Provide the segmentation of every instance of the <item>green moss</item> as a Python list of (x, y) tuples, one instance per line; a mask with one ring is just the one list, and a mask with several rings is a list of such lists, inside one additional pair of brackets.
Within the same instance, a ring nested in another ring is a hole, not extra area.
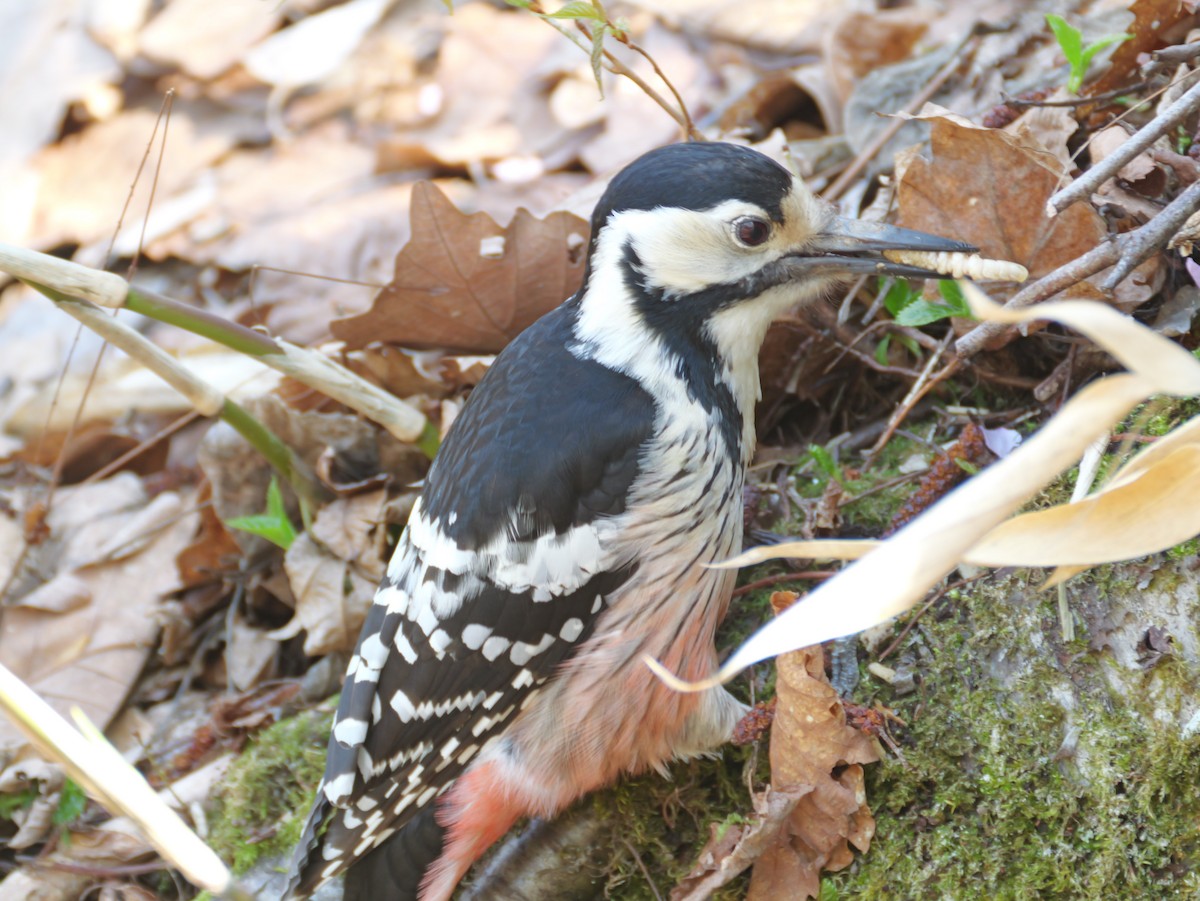
[[(660, 893), (668, 891), (690, 871), (709, 836), (710, 825), (729, 827), (750, 808), (742, 773), (753, 755), (750, 748), (726, 747), (720, 758), (694, 760), (672, 766), (670, 781), (655, 773), (626, 781), (583, 802), (595, 805), (597, 813), (615, 826), (611, 859), (605, 868), (607, 874), (606, 897), (628, 901), (653, 901), (657, 897), (647, 881), (643, 868), (651, 874)], [(741, 901), (749, 884), (747, 873), (712, 896), (717, 901)], [(758, 778), (766, 780), (765, 754), (760, 752)], [(633, 856), (628, 847), (636, 848), (641, 865)]]
[(323, 772), (326, 746), (332, 719), (332, 711), (314, 710), (277, 723), (253, 739), (232, 766), (217, 795), (210, 819), (210, 844), (238, 874), (245, 872), (263, 855), (285, 853), (297, 842)]
[[(1131, 898), (1192, 898), (1200, 885), (1200, 768), (1200, 736), (1178, 728), (1194, 701), (1197, 668), (1170, 656), (1145, 671), (1118, 668), (1099, 639), (1094, 650), (1086, 635), (1067, 646), (1059, 641), (1053, 593), (1037, 593), (1024, 576), (1014, 576), (966, 593), (962, 603), (944, 602), (925, 616), (905, 646), (922, 677), (919, 693), (896, 699), (887, 686), (864, 686), (910, 724), (901, 734), (905, 762), (890, 759), (868, 770), (868, 794), (879, 821), (873, 848), (846, 871), (826, 878), (836, 898), (907, 899), (917, 897), (1019, 899), (1112, 897)], [(1121, 601), (1114, 589), (1134, 580), (1112, 567), (1080, 582), (1071, 603), (1084, 621)]]

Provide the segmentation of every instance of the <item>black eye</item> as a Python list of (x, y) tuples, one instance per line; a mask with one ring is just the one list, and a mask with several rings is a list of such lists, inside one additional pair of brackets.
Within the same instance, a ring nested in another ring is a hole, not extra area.
[(734, 230), (737, 240), (744, 245), (752, 247), (761, 245), (767, 241), (770, 236), (770, 227), (767, 222), (757, 218), (745, 217), (734, 221)]

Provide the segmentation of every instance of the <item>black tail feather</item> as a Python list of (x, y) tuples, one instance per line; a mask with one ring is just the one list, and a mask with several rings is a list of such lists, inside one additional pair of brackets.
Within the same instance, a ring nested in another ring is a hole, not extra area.
[(435, 818), (436, 804), (429, 804), (422, 809), (399, 831), (358, 861), (348, 870), (345, 878), (344, 901), (416, 901), (421, 883), (429, 866), (442, 854), (445, 830)]

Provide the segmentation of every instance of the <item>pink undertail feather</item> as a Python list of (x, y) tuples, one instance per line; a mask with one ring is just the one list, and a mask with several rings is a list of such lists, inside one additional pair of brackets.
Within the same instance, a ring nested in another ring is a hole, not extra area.
[(443, 854), (429, 867), (421, 886), (420, 901), (447, 901), (469, 867), (521, 817), (532, 811), (503, 784), (497, 763), (489, 762), (471, 769), (458, 779), (445, 796), (437, 801), (437, 820), (446, 830)]

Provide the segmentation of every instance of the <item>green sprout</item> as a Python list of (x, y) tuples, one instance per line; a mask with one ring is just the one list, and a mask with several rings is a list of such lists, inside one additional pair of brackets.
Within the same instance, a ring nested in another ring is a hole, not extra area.
[(919, 327), (952, 317), (961, 318), (974, 318), (957, 283), (951, 280), (939, 280), (939, 292), (946, 303), (940, 304), (925, 300), (907, 281), (897, 280), (885, 296), (883, 304), (900, 326)]
[(1085, 47), (1079, 30), (1067, 23), (1063, 17), (1055, 14), (1046, 14), (1046, 20), (1071, 68), (1066, 87), (1073, 94), (1079, 93), (1090, 62), (1099, 51), (1111, 45), (1131, 39), (1132, 35), (1126, 33), (1105, 35)]
[(296, 531), (284, 507), (282, 496), (277, 479), (273, 475), (267, 493), (267, 510), (261, 514), (231, 518), (225, 522), (227, 526), (259, 536), (287, 551), (296, 538)]

